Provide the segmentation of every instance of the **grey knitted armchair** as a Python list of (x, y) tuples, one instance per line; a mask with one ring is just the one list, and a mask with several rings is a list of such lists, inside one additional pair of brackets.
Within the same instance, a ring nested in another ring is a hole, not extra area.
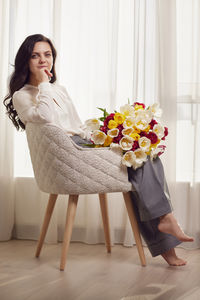
[(60, 128), (52, 124), (38, 124), (28, 123), (26, 126), (26, 132), (32, 164), (36, 181), (40, 190), (50, 194), (45, 216), (36, 252), (36, 257), (39, 257), (57, 197), (60, 194), (68, 194), (69, 196), (66, 223), (62, 251), (61, 257), (60, 270), (65, 270), (66, 259), (71, 237), (78, 199), (79, 194), (99, 194), (107, 251), (111, 252), (108, 212), (107, 209), (107, 200), (106, 193), (117, 192), (122, 192), (123, 194), (129, 217), (135, 238), (136, 244), (140, 258), (141, 264), (145, 265), (145, 258), (137, 223), (131, 201), (129, 192), (132, 190), (132, 186), (128, 180), (127, 170), (121, 163), (121, 155), (107, 148), (83, 148), (76, 145), (68, 135)]

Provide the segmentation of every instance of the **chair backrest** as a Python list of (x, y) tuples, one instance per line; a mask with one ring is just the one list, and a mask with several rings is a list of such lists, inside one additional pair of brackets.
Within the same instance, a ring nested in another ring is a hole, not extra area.
[(60, 128), (52, 124), (38, 124), (28, 123), (26, 126), (26, 132), (32, 164), (37, 184), (42, 191), (53, 194), (86, 194), (99, 193), (122, 192), (126, 192), (132, 190), (132, 186), (128, 179), (127, 168), (121, 164), (121, 155), (107, 148), (83, 148), (76, 145), (68, 135)]

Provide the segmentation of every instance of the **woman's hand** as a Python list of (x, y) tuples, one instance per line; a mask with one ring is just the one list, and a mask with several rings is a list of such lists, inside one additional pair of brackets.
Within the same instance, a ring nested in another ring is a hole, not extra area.
[(36, 75), (36, 79), (38, 83), (38, 84), (44, 82), (49, 82), (51, 78), (54, 75), (46, 68), (42, 68), (40, 69), (39, 69)]

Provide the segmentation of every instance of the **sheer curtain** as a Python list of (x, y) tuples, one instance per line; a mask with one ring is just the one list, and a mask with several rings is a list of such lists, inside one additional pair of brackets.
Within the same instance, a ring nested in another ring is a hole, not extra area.
[[(5, 110), (1, 100), (0, 107), (0, 172), (0, 240), (8, 240), (11, 238), (14, 221), (14, 195), (13, 190), (14, 186), (13, 167), (13, 129), (8, 119), (5, 114)], [(0, 26), (1, 30), (0, 35), (0, 71), (0, 97), (2, 100), (7, 92), (6, 85), (6, 78), (8, 77), (9, 67), (9, 24), (9, 2), (1, 0), (0, 5)]]
[[(11, 0), (10, 5), (10, 13), (4, 21), (10, 23), (10, 37), (8, 45), (11, 49), (9, 60), (12, 64), (18, 47), (27, 35), (40, 32), (50, 37), (54, 42), (58, 51), (57, 72), (59, 82), (66, 87), (83, 121), (94, 116), (100, 117), (97, 107), (104, 107), (111, 111), (126, 103), (128, 99), (141, 101), (148, 105), (159, 101), (164, 112), (164, 121), (169, 128), (170, 133), (167, 144), (167, 150), (162, 159), (165, 167), (176, 215), (183, 228), (193, 235), (198, 233), (197, 219), (199, 212), (196, 211), (195, 228), (191, 219), (193, 204), (197, 205), (198, 199), (189, 202), (189, 192), (197, 194), (197, 175), (191, 186), (188, 179), (181, 183), (178, 174), (183, 174), (183, 165), (179, 160), (183, 151), (179, 148), (183, 141), (179, 138), (180, 132), (180, 111), (179, 106), (180, 96), (177, 101), (177, 74), (182, 73), (177, 66), (177, 60), (180, 56), (179, 46), (176, 42), (180, 34), (177, 30), (176, 0), (61, 0), (57, 1), (49, 0), (38, 1), (22, 0)], [(37, 238), (47, 199), (47, 195), (39, 191), (32, 176), (29, 159), (23, 159), (27, 154), (27, 148), (24, 133), (16, 133), (15, 138), (15, 163), (15, 182), (15, 225), (14, 236), (18, 238)], [(90, 243), (104, 242), (98, 200), (96, 195), (80, 196), (72, 239)], [(133, 240), (123, 200), (120, 194), (109, 194), (109, 204), (112, 241), (132, 246)], [(48, 235), (47, 241), (55, 242), (62, 239), (67, 204), (66, 197), (62, 196), (58, 201)], [(194, 155), (190, 153), (190, 159), (193, 163)], [(176, 157), (176, 144), (178, 154)], [(193, 175), (195, 163), (192, 168)], [(196, 154), (196, 163), (198, 158)]]
[(177, 0), (177, 87), (177, 153), (183, 153), (177, 157), (177, 179), (179, 183), (177, 186), (178, 199), (177, 204), (177, 211), (179, 216), (182, 220), (182, 224), (187, 230), (189, 234), (193, 234), (195, 238), (193, 245), (187, 245), (187, 247), (200, 247), (200, 157), (199, 159), (200, 148), (200, 67), (200, 2), (197, 0), (190, 1), (186, 0), (181, 1)]

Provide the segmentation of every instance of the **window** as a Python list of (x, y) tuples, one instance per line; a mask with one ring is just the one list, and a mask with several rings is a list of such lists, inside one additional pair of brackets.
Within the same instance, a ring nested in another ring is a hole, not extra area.
[(187, 181), (191, 182), (196, 181), (200, 181), (200, 162), (198, 152), (200, 148), (199, 136), (200, 132), (200, 86), (198, 82), (200, 74), (199, 61), (199, 18), (198, 14), (199, 8), (199, 1), (181, 0), (177, 0), (177, 91), (178, 95), (177, 108), (177, 181)]

